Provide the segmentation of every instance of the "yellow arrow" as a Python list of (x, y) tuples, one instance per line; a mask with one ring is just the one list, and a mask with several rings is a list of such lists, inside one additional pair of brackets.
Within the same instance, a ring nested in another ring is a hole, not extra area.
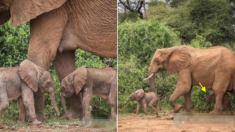
[(199, 81), (199, 83), (202, 88), (201, 90), (205, 92), (206, 92), (206, 88), (202, 86), (202, 85)]

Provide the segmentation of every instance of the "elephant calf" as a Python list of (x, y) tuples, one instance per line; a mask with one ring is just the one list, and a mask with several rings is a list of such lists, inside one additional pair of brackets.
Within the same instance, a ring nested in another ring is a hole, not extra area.
[(90, 117), (90, 113), (89, 106), (91, 105), (92, 99), (93, 94), (98, 96), (104, 99), (108, 100), (108, 102), (111, 108), (111, 118), (115, 119), (116, 118), (117, 108), (117, 73), (115, 69), (111, 68), (104, 68), (100, 69), (94, 68), (87, 68), (83, 66), (81, 67), (80, 67), (76, 70), (68, 75), (62, 80), (61, 85), (62, 99), (61, 97), (62, 105), (62, 106), (66, 116), (66, 108), (65, 99), (71, 97), (72, 95), (82, 93), (82, 102), (83, 114), (84, 118), (82, 119), (88, 119), (86, 118)]
[(156, 93), (155, 92), (151, 92), (145, 93), (146, 92), (142, 89), (140, 89), (136, 91), (131, 94), (127, 102), (126, 101), (126, 105), (129, 101), (136, 101), (138, 102), (137, 107), (136, 114), (139, 114), (139, 111), (142, 105), (144, 107), (144, 111), (147, 115), (148, 114), (147, 110), (147, 106), (151, 107), (154, 111), (154, 113), (158, 115), (157, 106), (158, 102), (160, 99)]
[(55, 95), (54, 90), (54, 85), (53, 80), (49, 72), (40, 67), (28, 60), (24, 60), (20, 65), (19, 67), (5, 68), (0, 68), (0, 114), (1, 114), (7, 109), (9, 105), (9, 101), (13, 100), (14, 99), (18, 99), (18, 103), (20, 111), (19, 117), (19, 121), (21, 122), (25, 122), (26, 114), (26, 112), (28, 112), (30, 120), (31, 120), (33, 124), (41, 124), (41, 122), (37, 120), (35, 111), (34, 98), (34, 92), (38, 92), (36, 91), (40, 90), (43, 92), (50, 93), (51, 97), (51, 102), (57, 113), (59, 116), (59, 112), (56, 103)]
[[(231, 103), (230, 97), (229, 97), (228, 93), (225, 93), (222, 100), (222, 104), (226, 110), (227, 112), (229, 110), (231, 114), (232, 115), (233, 115)], [(214, 104), (215, 102), (215, 94), (214, 93), (206, 97), (206, 111), (209, 104)]]

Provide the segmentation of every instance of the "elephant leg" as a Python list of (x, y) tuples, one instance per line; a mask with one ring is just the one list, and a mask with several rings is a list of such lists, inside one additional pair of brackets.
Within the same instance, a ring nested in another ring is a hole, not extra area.
[(212, 111), (209, 113), (216, 114), (221, 114), (222, 112), (222, 100), (224, 93), (225, 92), (220, 92), (222, 93), (216, 93), (215, 96), (216, 99), (215, 104), (213, 111)]
[[(71, 73), (75, 70), (75, 51), (70, 51), (61, 53), (57, 52), (55, 60), (54, 59), (53, 64), (55, 68), (57, 74), (59, 78), (60, 83), (64, 77)], [(66, 101), (69, 105), (69, 109), (67, 113), (67, 115), (68, 117), (73, 119), (77, 118), (81, 118), (82, 116), (82, 107), (81, 98), (79, 94), (77, 95), (74, 94), (74, 95), (66, 99)]]
[(213, 85), (212, 88), (215, 94), (215, 105), (213, 111), (212, 111), (209, 113), (216, 114), (221, 114), (222, 112), (222, 102), (224, 94), (225, 93), (227, 88), (229, 84), (229, 80), (226, 78), (230, 78), (225, 76), (227, 75), (218, 75), (220, 76), (216, 77)]
[(147, 107), (147, 103), (143, 103), (144, 111), (145, 114), (148, 114)]
[[(170, 100), (170, 104), (173, 108), (175, 113), (179, 112), (182, 107), (182, 105), (176, 103), (176, 100), (181, 96), (185, 94), (190, 92), (191, 88), (191, 74), (189, 70), (190, 69), (184, 69), (180, 71), (179, 70), (177, 84), (176, 88), (173, 93), (170, 97), (169, 102)], [(189, 107), (188, 105), (187, 107)]]
[(24, 123), (26, 118), (26, 112), (23, 102), (22, 97), (19, 97), (18, 100), (19, 114), (19, 123)]
[[(111, 117), (109, 118), (114, 119), (116, 120), (117, 110), (117, 84), (115, 83), (116, 84), (111, 84), (110, 90), (108, 98), (108, 102), (110, 106), (111, 110)], [(116, 79), (115, 81), (117, 81)]]
[(149, 106), (153, 109), (154, 113), (155, 114), (159, 115), (158, 114), (157, 106), (158, 100), (159, 99), (154, 99), (150, 101)]
[(138, 116), (141, 106), (140, 102), (139, 101), (137, 105), (136, 113)]
[(83, 120), (86, 121), (90, 120), (91, 116), (90, 111), (90, 107), (92, 103), (92, 98), (93, 94), (92, 93), (92, 89), (87, 87), (85, 87), (84, 89), (83, 87), (83, 92), (82, 105), (83, 113), (84, 117), (83, 115)]
[(185, 105), (185, 112), (188, 113), (192, 113), (191, 109), (192, 105), (191, 96), (191, 92), (192, 86), (190, 90), (190, 91), (185, 94), (184, 95), (184, 99), (185, 103), (184, 101)]
[(35, 111), (34, 100), (33, 102), (34, 96), (32, 95), (34, 95), (32, 90), (24, 83), (22, 83), (22, 97), (23, 103), (25, 107), (25, 108), (29, 114), (29, 117), (33, 124), (38, 125), (36, 124), (41, 124), (41, 122), (37, 120), (36, 114)]
[[(52, 11), (45, 13), (30, 21), (30, 36), (28, 54), (28, 59), (46, 70), (49, 70), (49, 68), (56, 55), (59, 44), (60, 44), (64, 29), (66, 25), (68, 17), (66, 12), (64, 8), (59, 8)], [(35, 107), (37, 118), (38, 120), (42, 121), (47, 120), (46, 116), (44, 116), (43, 111), (44, 106), (45, 94), (38, 90), (39, 91), (34, 93)]]
[(2, 88), (1, 86), (0, 91), (1, 95), (0, 96), (0, 116), (9, 106), (9, 102), (7, 94), (7, 92), (6, 88)]

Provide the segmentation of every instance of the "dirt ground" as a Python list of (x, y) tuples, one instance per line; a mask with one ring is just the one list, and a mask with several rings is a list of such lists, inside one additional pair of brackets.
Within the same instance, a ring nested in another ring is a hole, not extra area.
[(103, 128), (99, 127), (95, 128), (97, 127), (81, 127), (77, 125), (79, 124), (70, 124), (66, 125), (61, 125), (49, 126), (45, 125), (33, 126), (26, 126), (14, 129), (15, 130), (11, 130), (7, 129), (7, 126), (4, 127), (6, 128), (0, 129), (0, 131), (14, 132), (16, 131), (23, 132), (27, 131), (34, 132), (43, 132), (47, 131), (48, 132), (48, 131), (59, 132), (67, 132), (65, 131), (74, 132), (80, 131), (89, 132), (103, 132), (107, 131)]
[(15, 131), (24, 132), (115, 132), (117, 128), (116, 127), (116, 122), (109, 122), (111, 121), (104, 119), (106, 120), (99, 119), (90, 121), (90, 122), (83, 124), (82, 125), (80, 121), (73, 119), (72, 121), (70, 120), (65, 120), (59, 119), (61, 120), (55, 119), (53, 120), (49, 120), (49, 121), (39, 125), (33, 125), (30, 123), (19, 124), (16, 122), (13, 124), (12, 125), (13, 121), (9, 123), (7, 123), (7, 122), (2, 125), (0, 125), (0, 131), (15, 132)]
[[(235, 132), (235, 126), (223, 124), (190, 124), (184, 125), (180, 127), (180, 126), (175, 125), (173, 119), (169, 120), (170, 119), (163, 116), (162, 117), (158, 117), (151, 115), (145, 115), (125, 114), (119, 114), (118, 119), (118, 132)], [(167, 115), (168, 117), (170, 116), (168, 115)]]

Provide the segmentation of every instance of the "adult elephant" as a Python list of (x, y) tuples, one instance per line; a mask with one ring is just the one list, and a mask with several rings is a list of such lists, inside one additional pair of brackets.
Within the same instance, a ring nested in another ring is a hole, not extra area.
[[(0, 0), (0, 24), (4, 23), (11, 18), (11, 26), (17, 26), (30, 20), (30, 35), (28, 55), (28, 59), (40, 66), (48, 70), (52, 61), (60, 81), (68, 74), (75, 70), (75, 49), (79, 48), (87, 51), (99, 56), (107, 58), (116, 58), (117, 54), (117, 5), (116, 0), (19, 0)], [(70, 98), (66, 99), (70, 106), (70, 108), (67, 114), (70, 118), (74, 118), (81, 117), (82, 113), (81, 100), (79, 95), (75, 95)], [(47, 119), (43, 114), (44, 100), (44, 93), (38, 92), (34, 95), (35, 99), (35, 106), (38, 120), (42, 121)]]
[(174, 73), (178, 73), (178, 76), (176, 88), (173, 93), (170, 97), (169, 101), (175, 112), (179, 112), (182, 106), (182, 105), (176, 103), (176, 101), (180, 96), (184, 95), (185, 104), (186, 112), (191, 112), (191, 90), (193, 85), (199, 85), (199, 82), (208, 89), (212, 89), (216, 96), (216, 103), (214, 108), (211, 113), (218, 114), (222, 113), (222, 98), (225, 92), (228, 91), (235, 95), (235, 57), (234, 53), (230, 50), (226, 48), (222, 47), (214, 47), (207, 49), (198, 49), (188, 46), (178, 46), (174, 47), (161, 49), (158, 49), (153, 56), (149, 69), (149, 76), (148, 78), (150, 83), (150, 87), (151, 91), (155, 91), (155, 87), (154, 74), (162, 70), (167, 70), (168, 74), (170, 75)]

